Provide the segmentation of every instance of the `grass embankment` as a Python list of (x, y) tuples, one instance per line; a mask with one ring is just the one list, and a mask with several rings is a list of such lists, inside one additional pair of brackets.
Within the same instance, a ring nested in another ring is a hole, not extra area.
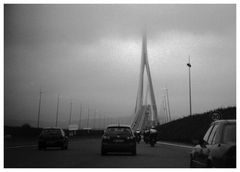
[(179, 142), (188, 143), (192, 143), (192, 140), (194, 140), (202, 138), (209, 127), (212, 121), (213, 123), (212, 117), (212, 113), (216, 111), (220, 112), (221, 114), (221, 119), (236, 119), (236, 107), (229, 107), (225, 108), (222, 108), (211, 111), (201, 114), (196, 114), (176, 120), (170, 122), (159, 126), (158, 129), (159, 133), (158, 135), (158, 139), (164, 141)]

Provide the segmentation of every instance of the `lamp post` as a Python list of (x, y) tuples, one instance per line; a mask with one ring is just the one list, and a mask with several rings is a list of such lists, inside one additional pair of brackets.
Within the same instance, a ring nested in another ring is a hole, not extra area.
[(70, 103), (70, 109), (69, 122), (69, 126), (71, 124), (72, 118), (71, 120), (72, 116), (72, 100)]
[(163, 94), (165, 94), (164, 98), (165, 104), (166, 107), (164, 108), (166, 108), (168, 121), (169, 123), (171, 121), (170, 106), (169, 101), (168, 88), (164, 88), (162, 89), (166, 92)]
[(190, 117), (192, 114), (192, 110), (191, 97), (191, 72), (190, 68), (191, 70), (190, 56), (189, 57), (189, 63), (188, 61), (187, 65), (189, 69), (189, 98), (190, 112)]
[(40, 88), (39, 104), (38, 109), (38, 115), (37, 124), (37, 128), (39, 128), (40, 118), (41, 106), (41, 102), (42, 92)]
[(166, 123), (169, 122), (169, 118), (167, 104), (166, 99), (166, 95), (164, 95), (163, 100), (164, 111), (166, 116)]
[(88, 107), (87, 116), (88, 114), (87, 119), (87, 128), (89, 128), (89, 109)]
[(56, 118), (56, 123), (55, 125), (57, 128), (58, 124), (58, 119), (59, 105), (59, 93), (58, 96), (57, 101), (57, 105)]
[(166, 93), (167, 99), (168, 113), (170, 122), (171, 120), (170, 107), (169, 101), (168, 90), (166, 87)]
[(81, 129), (81, 124), (82, 112), (82, 103), (80, 106), (80, 112), (79, 116), (80, 114), (79, 119), (79, 129)]
[(96, 112), (96, 108), (94, 112), (93, 123), (93, 129), (95, 129), (95, 124)]

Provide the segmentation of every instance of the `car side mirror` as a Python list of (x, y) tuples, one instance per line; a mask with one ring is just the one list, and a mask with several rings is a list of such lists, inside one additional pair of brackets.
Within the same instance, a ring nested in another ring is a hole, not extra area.
[(206, 148), (206, 142), (202, 139), (199, 140), (199, 144), (202, 148)]
[(192, 142), (193, 145), (195, 146), (199, 144), (200, 144), (198, 139), (193, 139)]
[(192, 141), (193, 145), (196, 146), (196, 145), (200, 145), (200, 146), (205, 148), (206, 146), (206, 142), (202, 139), (195, 139), (193, 140)]

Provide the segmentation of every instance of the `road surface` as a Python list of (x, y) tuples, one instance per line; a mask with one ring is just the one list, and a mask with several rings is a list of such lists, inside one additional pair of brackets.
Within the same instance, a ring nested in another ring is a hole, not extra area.
[(151, 147), (143, 142), (137, 145), (137, 156), (132, 156), (131, 154), (123, 153), (116, 153), (110, 154), (106, 156), (101, 156), (100, 151), (101, 139), (79, 139), (81, 138), (71, 140), (68, 150), (61, 150), (57, 148), (50, 148), (46, 150), (39, 151), (36, 144), (15, 145), (7, 146), (5, 144), (4, 153), (4, 168), (21, 167), (29, 168), (27, 167), (36, 168), (40, 167), (43, 168), (59, 168), (63, 167), (70, 168), (128, 168), (189, 168), (189, 154), (192, 148), (185, 146), (180, 146), (172, 144), (158, 143), (155, 147)]

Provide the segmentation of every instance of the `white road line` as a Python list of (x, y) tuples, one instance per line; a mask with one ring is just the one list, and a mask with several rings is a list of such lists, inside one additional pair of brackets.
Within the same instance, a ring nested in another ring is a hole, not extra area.
[(161, 142), (159, 141), (156, 143), (161, 144), (173, 146), (181, 147), (191, 149), (194, 147), (192, 146), (183, 145), (179, 144), (175, 144), (166, 142)]
[(13, 146), (4, 148), (7, 149), (14, 149), (19, 148), (32, 147), (36, 147), (38, 145), (20, 145), (22, 146), (18, 145), (20, 146)]

